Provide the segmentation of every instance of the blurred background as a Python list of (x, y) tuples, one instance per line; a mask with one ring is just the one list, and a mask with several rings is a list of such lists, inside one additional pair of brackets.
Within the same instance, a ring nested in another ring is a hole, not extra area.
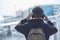
[(37, 6), (43, 7), (42, 8), (44, 11), (44, 13), (47, 17), (48, 15), (48, 17), (55, 25), (55, 26), (58, 30), (58, 32), (50, 37), (49, 40), (59, 40), (60, 38), (60, 34), (59, 36), (60, 32), (60, 6), (59, 2), (60, 2), (59, 0), (57, 1), (55, 0), (51, 1), (53, 0), (49, 1), (45, 0), (43, 1), (39, 0), (33, 1), (35, 0), (0, 0), (0, 40), (26, 40), (25, 37), (22, 33), (20, 33), (15, 30), (15, 26), (23, 19), (30, 13), (31, 13), (32, 9)]

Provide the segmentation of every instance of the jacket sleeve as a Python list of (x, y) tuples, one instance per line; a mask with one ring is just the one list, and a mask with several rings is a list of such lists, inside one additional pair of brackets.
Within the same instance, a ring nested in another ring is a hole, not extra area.
[(54, 34), (58, 31), (56, 27), (53, 26), (55, 26), (51, 21), (47, 21), (47, 22), (49, 25), (51, 29), (50, 35)]
[(29, 26), (27, 25), (22, 25), (25, 24), (27, 22), (29, 22), (25, 19), (23, 20), (21, 20), (15, 27), (15, 29), (19, 32), (24, 33), (22, 34), (27, 34), (26, 32), (27, 30), (25, 29), (27, 28), (23, 26)]
[(23, 24), (29, 21), (25, 20), (27, 19), (23, 19), (23, 21), (22, 19), (20, 23)]

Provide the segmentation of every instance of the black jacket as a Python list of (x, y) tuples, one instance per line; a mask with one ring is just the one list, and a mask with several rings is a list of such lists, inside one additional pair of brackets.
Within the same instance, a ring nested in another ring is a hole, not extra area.
[(27, 37), (27, 36), (29, 32), (32, 28), (42, 28), (43, 29), (47, 39), (49, 38), (49, 36), (57, 32), (57, 29), (53, 26), (54, 24), (50, 21), (46, 22), (49, 24), (44, 23), (44, 21), (39, 19), (32, 19), (28, 21), (25, 19), (23, 21), (22, 19), (20, 23), (22, 23), (22, 25), (17, 25), (15, 28), (16, 30), (22, 33)]

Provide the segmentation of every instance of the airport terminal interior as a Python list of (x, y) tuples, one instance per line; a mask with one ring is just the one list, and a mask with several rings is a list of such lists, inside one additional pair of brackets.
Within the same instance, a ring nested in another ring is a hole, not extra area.
[[(28, 9), (25, 10), (20, 10), (20, 9), (14, 12), (14, 14), (12, 12), (11, 15), (6, 14), (8, 15), (4, 14), (4, 12), (6, 13), (9, 13), (9, 12), (5, 12), (5, 10), (1, 10), (1, 12), (0, 13), (2, 13), (0, 14), (1, 16), (0, 16), (0, 40), (26, 40), (25, 37), (22, 33), (16, 31), (15, 27), (21, 20), (24, 19), (28, 14), (31, 13), (32, 9), (37, 6), (29, 7)], [(60, 5), (40, 5), (44, 11), (45, 15), (51, 20), (51, 22), (53, 22), (55, 24), (55, 27), (58, 29), (58, 32), (56, 34), (50, 36), (49, 40), (59, 40), (60, 39)], [(12, 11), (11, 10), (9, 10), (10, 11), (13, 12), (13, 10)], [(3, 11), (4, 11), (4, 12)], [(12, 15), (12, 16), (11, 16)]]

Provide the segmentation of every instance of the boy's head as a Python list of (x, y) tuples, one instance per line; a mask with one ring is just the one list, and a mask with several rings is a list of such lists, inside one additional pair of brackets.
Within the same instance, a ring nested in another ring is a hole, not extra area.
[(33, 17), (35, 15), (37, 17), (43, 17), (44, 13), (43, 15), (44, 12), (43, 9), (39, 7), (35, 7), (34, 9), (33, 7), (32, 13), (34, 14)]

